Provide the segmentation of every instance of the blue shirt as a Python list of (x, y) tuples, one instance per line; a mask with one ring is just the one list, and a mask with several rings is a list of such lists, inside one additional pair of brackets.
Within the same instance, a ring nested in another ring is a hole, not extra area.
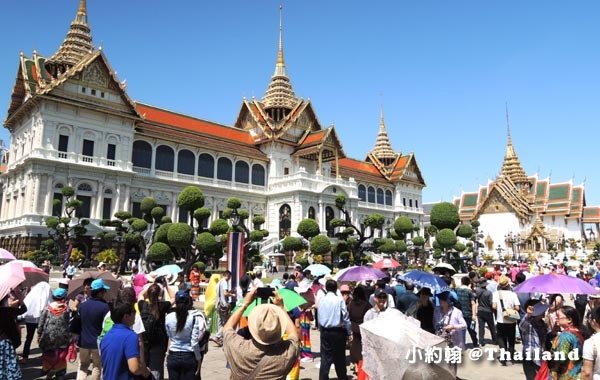
[(104, 317), (109, 311), (109, 306), (105, 301), (93, 298), (91, 298), (80, 305), (79, 310), (81, 318), (81, 334), (79, 338), (79, 347), (89, 349), (98, 349), (97, 340), (102, 330)]
[(335, 292), (327, 292), (327, 294), (320, 299), (317, 308), (319, 327), (328, 328), (335, 328), (337, 327), (346, 328), (348, 335), (352, 335), (351, 325), (348, 312), (344, 300), (340, 297), (337, 296)]
[(207, 328), (205, 319), (201, 312), (194, 310), (189, 310), (184, 327), (178, 332), (176, 331), (177, 323), (177, 317), (175, 312), (172, 312), (167, 315), (165, 319), (165, 324), (167, 335), (171, 340), (170, 351), (179, 352), (193, 352), (198, 360), (200, 357), (202, 347), (199, 346), (200, 339), (202, 338)]
[(130, 380), (134, 379), (134, 375), (129, 372), (129, 368), (127, 363), (128, 359), (140, 357), (138, 341), (138, 337), (136, 333), (124, 324), (114, 324), (113, 328), (104, 336), (100, 344), (101, 358), (103, 370), (102, 372), (104, 380)]

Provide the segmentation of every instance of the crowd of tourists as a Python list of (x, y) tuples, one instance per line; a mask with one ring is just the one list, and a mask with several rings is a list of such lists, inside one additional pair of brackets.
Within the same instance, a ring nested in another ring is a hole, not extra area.
[[(261, 272), (250, 272), (241, 277), (236, 288), (232, 288), (231, 273), (227, 271), (205, 278), (197, 266), (189, 272), (163, 276), (142, 273), (134, 266), (130, 277), (124, 278), (115, 297), (107, 297), (111, 287), (101, 278), (85, 280), (80, 295), (67, 294), (69, 279), (61, 280), (58, 288), (52, 290), (47, 282), (41, 282), (29, 289), (14, 288), (0, 303), (0, 379), (22, 379), (20, 365), (26, 365), (35, 335), (42, 354), (42, 375), (49, 379), (66, 377), (68, 361), (77, 362), (77, 379), (164, 379), (166, 370), (169, 379), (201, 379), (202, 362), (211, 341), (223, 350), (232, 379), (300, 379), (301, 364), (314, 361), (310, 332), (318, 328), (320, 335), (319, 379), (328, 379), (330, 368), (334, 368), (338, 379), (348, 379), (345, 349), (349, 349), (350, 369), (359, 379), (368, 379), (363, 360), (367, 347), (363, 347), (360, 326), (396, 310), (416, 319), (423, 331), (443, 337), (448, 345), (462, 350), (490, 345), (499, 348), (497, 359), (502, 366), (521, 365), (527, 379), (592, 379), (600, 376), (600, 333), (600, 295), (517, 293), (512, 289), (532, 277), (531, 270), (511, 264), (495, 266), (488, 271), (472, 271), (462, 276), (454, 276), (451, 270), (434, 273), (447, 285), (441, 291), (406, 280), (402, 274), (385, 270), (386, 276), (376, 281), (348, 282), (339, 283), (330, 276), (316, 276), (299, 266), (265, 286)], [(596, 287), (600, 278), (600, 261), (591, 266), (556, 275), (576, 276)], [(306, 301), (292, 308), (286, 307), (281, 292), (296, 292)], [(194, 309), (194, 301), (199, 298), (201, 287), (205, 289), (204, 311)], [(540, 356), (543, 351), (553, 353), (579, 352), (577, 356)], [(542, 272), (556, 273), (561, 262), (542, 267)], [(15, 352), (21, 345), (21, 325), (26, 331), (21, 357)], [(522, 356), (515, 355), (517, 341), (522, 343)]]

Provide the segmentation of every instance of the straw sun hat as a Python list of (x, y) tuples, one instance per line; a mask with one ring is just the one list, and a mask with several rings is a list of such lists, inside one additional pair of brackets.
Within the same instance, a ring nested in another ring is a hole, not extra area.
[(278, 343), (282, 340), (283, 335), (286, 330), (288, 317), (285, 311), (280, 307), (273, 304), (261, 304), (254, 308), (248, 317), (248, 327), (253, 338), (259, 343), (263, 345), (270, 345)]

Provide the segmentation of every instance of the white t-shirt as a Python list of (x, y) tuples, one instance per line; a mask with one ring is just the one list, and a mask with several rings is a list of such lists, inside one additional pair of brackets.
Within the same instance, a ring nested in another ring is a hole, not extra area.
[[(516, 323), (516, 321), (508, 319), (505, 321), (503, 317), (503, 311), (507, 309), (513, 309), (517, 306), (521, 306), (519, 300), (517, 296), (513, 291), (507, 290), (499, 290), (493, 293), (492, 300), (493, 303), (496, 303), (496, 323)], [(503, 309), (501, 304), (500, 299), (502, 299), (504, 308)]]
[(596, 376), (600, 376), (600, 359), (599, 355), (600, 351), (600, 334), (596, 333), (584, 342), (582, 355), (583, 359), (588, 360), (594, 361), (594, 367), (593, 371), (594, 379)]

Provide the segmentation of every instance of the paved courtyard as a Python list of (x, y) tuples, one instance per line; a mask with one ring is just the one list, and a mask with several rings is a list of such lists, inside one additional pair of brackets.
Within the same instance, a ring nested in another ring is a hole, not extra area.
[[(504, 367), (500, 365), (497, 361), (492, 361), (482, 360), (475, 362), (466, 359), (470, 351), (469, 349), (463, 360), (463, 364), (458, 366), (458, 377), (462, 379), (475, 380), (518, 379), (523, 379), (524, 377), (521, 365), (515, 365)], [(205, 357), (202, 368), (202, 378), (206, 380), (224, 380), (229, 379), (229, 371), (226, 367), (226, 363), (222, 348), (217, 348), (211, 341), (209, 351)], [(319, 370), (317, 366), (320, 361), (319, 357), (319, 335), (318, 331), (313, 330), (311, 336), (313, 348), (315, 355), (314, 362), (302, 363), (302, 368), (300, 374), (300, 379), (318, 379)], [(36, 343), (35, 337), (31, 355), (27, 364), (23, 366), (24, 380), (42, 379), (41, 374), (41, 355)], [(76, 375), (77, 363), (69, 363), (67, 379), (75, 379)], [(338, 379), (332, 367), (330, 373), (330, 379)], [(485, 349), (491, 349), (496, 347), (488, 344)], [(16, 351), (20, 354), (22, 346)], [(25, 338), (24, 329), (23, 331), (23, 342)], [(351, 377), (353, 380), (357, 377)], [(349, 366), (348, 373), (350, 374)]]
[[(468, 350), (463, 357), (463, 363), (459, 365), (457, 374), (460, 379), (477, 380), (515, 379), (523, 379), (524, 375), (520, 364), (509, 366), (501, 366), (498, 362), (481, 359), (477, 361), (471, 361), (468, 357), (472, 350)], [(202, 369), (202, 378), (206, 380), (224, 380), (229, 379), (229, 371), (226, 367), (226, 363), (223, 350), (210, 342), (209, 350), (204, 359)], [(319, 355), (320, 347), (319, 334), (318, 330), (311, 330), (311, 337), (312, 348), (315, 357), (313, 362), (303, 362), (299, 377), (304, 380), (319, 378), (319, 368), (317, 367), (320, 363)], [(37, 335), (32, 345), (32, 349), (28, 363), (22, 367), (25, 380), (41, 379), (41, 353), (37, 346)], [(67, 379), (76, 379), (77, 362), (68, 364)], [(60, 273), (52, 272), (50, 281), (52, 288), (57, 287), (57, 283), (60, 277)], [(333, 366), (330, 370), (330, 379), (337, 379)], [(485, 351), (495, 349), (495, 345), (486, 344)], [(25, 339), (25, 329), (22, 329), (22, 343)], [(22, 346), (16, 351), (20, 354), (22, 350)], [(489, 341), (489, 334), (486, 329), (486, 337)], [(346, 373), (351, 374), (349, 366)], [(517, 350), (521, 349), (521, 345), (517, 345)], [(466, 342), (471, 342), (469, 337)], [(201, 307), (200, 303), (195, 306)], [(356, 380), (355, 376), (350, 378)], [(486, 352), (485, 357), (489, 356)]]

